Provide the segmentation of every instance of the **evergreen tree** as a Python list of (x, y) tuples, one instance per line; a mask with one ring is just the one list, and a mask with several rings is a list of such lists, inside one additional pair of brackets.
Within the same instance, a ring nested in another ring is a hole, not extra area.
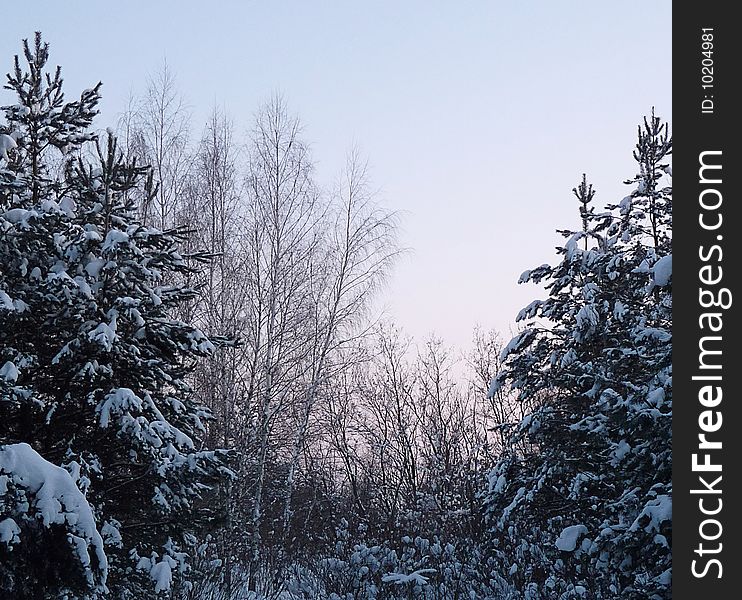
[(661, 178), (671, 170), (666, 162), (672, 146), (667, 127), (653, 114), (640, 128), (635, 155), (640, 173), (628, 182), (637, 185), (628, 198), (597, 215), (592, 206), (594, 192), (585, 179), (574, 191), (579, 201), (583, 230), (562, 232), (566, 239), (558, 266), (545, 265), (523, 274), (520, 281), (545, 282), (549, 298), (532, 303), (517, 316), (529, 324), (505, 348), (506, 365), (492, 389), (509, 382), (523, 400), (539, 398), (539, 407), (523, 419), (491, 476), (485, 500), (495, 554), (503, 570), (510, 572), (524, 598), (670, 598), (671, 546), (671, 187), (660, 187)]
[[(108, 589), (115, 598), (147, 598), (167, 591), (187, 566), (183, 547), (198, 523), (207, 523), (213, 516), (203, 500), (226, 472), (223, 452), (205, 450), (200, 441), (209, 412), (194, 401), (186, 379), (199, 358), (211, 353), (214, 345), (197, 329), (172, 317), (175, 308), (193, 296), (193, 292), (171, 282), (191, 269), (176, 250), (182, 234), (146, 227), (137, 221), (132, 190), (150, 196), (157, 192), (148, 169), (124, 161), (111, 131), (102, 141), (90, 129), (98, 105), (100, 84), (83, 92), (79, 101), (65, 103), (59, 67), (53, 75), (44, 72), (49, 50), (38, 33), (32, 46), (24, 41), (25, 72), (18, 59), (5, 87), (16, 93), (17, 104), (3, 107), (6, 123), (0, 126), (4, 150), (0, 157), (0, 363), (5, 365), (0, 380), (0, 442), (6, 450), (30, 445), (41, 458), (67, 470), (88, 502), (105, 545), (107, 576), (103, 565), (70, 559), (71, 571), (85, 576), (85, 569), (95, 567), (99, 578), (75, 579), (91, 592)], [(7, 570), (38, 564), (24, 575), (28, 581), (42, 581), (41, 565), (56, 553), (38, 534), (43, 507), (36, 503), (14, 521), (20, 529), (4, 550), (11, 559)], [(49, 579), (34, 586), (35, 593), (55, 597), (63, 592), (62, 583)], [(13, 563), (13, 544), (29, 539), (40, 543), (24, 546), (28, 561)], [(15, 587), (4, 588), (16, 597), (32, 597)], [(50, 526), (46, 537), (60, 543), (61, 536)], [(0, 585), (13, 585), (10, 575)], [(2, 496), (7, 507), (14, 499)]]

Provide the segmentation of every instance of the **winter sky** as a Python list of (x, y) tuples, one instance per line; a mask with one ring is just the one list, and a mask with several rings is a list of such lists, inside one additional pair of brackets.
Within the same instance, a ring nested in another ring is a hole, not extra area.
[[(40, 29), (51, 46), (51, 63), (62, 65), (69, 96), (103, 80), (101, 128), (114, 123), (130, 94), (142, 91), (147, 77), (167, 60), (192, 111), (196, 135), (214, 103), (226, 108), (240, 131), (246, 131), (259, 104), (278, 90), (301, 118), (316, 161), (319, 181), (329, 183), (342, 165), (346, 151), (355, 143), (368, 158), (385, 206), (403, 212), (401, 242), (413, 250), (397, 266), (383, 300), (388, 316), (418, 339), (433, 331), (446, 341), (466, 348), (474, 325), (498, 328), (507, 337), (519, 309), (542, 294), (537, 287), (516, 285), (521, 271), (554, 260), (554, 247), (561, 239), (553, 230), (578, 226), (577, 206), (570, 192), (585, 171), (596, 187), (598, 203), (617, 201), (628, 192), (620, 182), (636, 173), (631, 155), (638, 121), (655, 105), (657, 114), (671, 121), (671, 1), (435, 1), (194, 1), (65, 2), (28, 0), (3, 11), (3, 33), (0, 37), (0, 67), (7, 73), (23, 38)], [(12, 101), (3, 91), (0, 104)]]

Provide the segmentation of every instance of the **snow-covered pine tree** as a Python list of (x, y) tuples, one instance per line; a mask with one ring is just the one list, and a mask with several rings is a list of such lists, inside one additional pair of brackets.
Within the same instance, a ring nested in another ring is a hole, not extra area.
[[(0, 128), (0, 283), (0, 456), (35, 456), (51, 469), (56, 465), (66, 470), (89, 505), (107, 555), (96, 554), (98, 537), (66, 536), (58, 527), (74, 528), (73, 518), (46, 518), (51, 505), (46, 483), (25, 490), (20, 461), (0, 461), (0, 469), (12, 485), (0, 491), (3, 513), (17, 525), (0, 536), (2, 589), (17, 599), (43, 593), (54, 598), (66, 589), (94, 593), (107, 589), (114, 598), (148, 598), (166, 592), (185, 569), (184, 539), (215, 515), (204, 500), (225, 473), (223, 452), (205, 450), (199, 440), (210, 413), (194, 402), (185, 379), (199, 357), (210, 354), (213, 345), (198, 329), (172, 318), (173, 309), (193, 293), (171, 282), (189, 268), (177, 251), (179, 234), (146, 227), (137, 222), (132, 190), (155, 193), (149, 170), (123, 161), (111, 131), (102, 142), (90, 129), (99, 99), (99, 85), (83, 92), (79, 101), (65, 102), (59, 68), (52, 76), (44, 72), (49, 50), (38, 33), (32, 46), (24, 41), (25, 72), (18, 59), (5, 87), (16, 93), (17, 104), (3, 107), (6, 121)], [(64, 516), (71, 507), (65, 499), (53, 507)], [(18, 499), (21, 492), (29, 497), (26, 505)]]
[(545, 282), (549, 298), (530, 304), (517, 317), (528, 324), (505, 348), (506, 365), (492, 389), (509, 382), (523, 399), (539, 398), (539, 406), (521, 422), (491, 477), (485, 500), (494, 551), (502, 570), (509, 573), (525, 598), (670, 598), (671, 565), (671, 186), (661, 186), (662, 177), (671, 173), (667, 160), (673, 147), (667, 129), (654, 114), (641, 125), (635, 155), (640, 173), (628, 182), (636, 186), (628, 198), (597, 215), (591, 205), (594, 193), (585, 179), (576, 190), (584, 229), (576, 232), (562, 232), (568, 241), (558, 251), (562, 258), (557, 266), (544, 265), (521, 275), (521, 281)]

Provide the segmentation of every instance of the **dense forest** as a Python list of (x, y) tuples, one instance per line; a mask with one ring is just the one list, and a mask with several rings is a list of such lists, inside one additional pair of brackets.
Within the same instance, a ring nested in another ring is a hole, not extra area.
[(376, 315), (375, 301), (403, 249), (396, 214), (380, 204), (361, 152), (351, 151), (332, 187), (318, 183), (300, 122), (279, 95), (259, 107), (245, 137), (223, 110), (214, 109), (203, 131), (193, 131), (173, 75), (163, 67), (111, 129), (96, 130), (100, 83), (68, 100), (59, 68), (50, 67), (48, 47), (37, 33), (11, 65), (3, 93), (0, 132), (0, 585), (2, 598), (220, 599), (548, 599), (669, 598), (671, 577), (672, 255), (671, 139), (668, 126), (652, 113), (640, 122), (626, 197), (601, 208), (586, 176), (574, 188), (575, 207), (553, 261), (524, 272), (519, 282), (538, 283), (544, 295), (517, 314), (518, 333), (510, 342), (495, 331), (477, 330), (464, 354), (433, 337), (414, 343), (401, 329)]

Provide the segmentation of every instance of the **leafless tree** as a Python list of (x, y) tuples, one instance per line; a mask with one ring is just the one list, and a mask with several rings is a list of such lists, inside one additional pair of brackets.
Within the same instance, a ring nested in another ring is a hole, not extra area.
[(508, 388), (492, 388), (492, 382), (499, 373), (503, 364), (501, 357), (504, 345), (501, 335), (496, 330), (483, 330), (478, 327), (474, 329), (472, 349), (467, 353), (466, 360), (470, 370), (470, 385), (473, 396), (482, 406), (482, 413), (494, 452), (499, 452), (504, 446), (513, 425), (521, 420), (528, 410), (528, 407), (517, 401)]
[(323, 388), (327, 388), (333, 381), (357, 357), (351, 350), (358, 339), (367, 332), (367, 315), (373, 294), (383, 281), (400, 250), (396, 241), (396, 215), (383, 210), (378, 205), (368, 179), (367, 165), (355, 149), (348, 156), (345, 168), (333, 193), (326, 217), (321, 224), (321, 243), (307, 274), (313, 311), (307, 375), (299, 404), (299, 416), (288, 469), (283, 517), (283, 531), (288, 531), (290, 527), (292, 499), (299, 461), (305, 449), (311, 421)]
[[(185, 201), (181, 201), (176, 220), (190, 231), (187, 243), (187, 251), (207, 253), (211, 258), (190, 284), (198, 290), (198, 296), (189, 319), (196, 323), (212, 338), (232, 342), (238, 339), (239, 320), (245, 304), (246, 284), (242, 266), (242, 249), (239, 241), (243, 208), (238, 167), (238, 156), (232, 122), (221, 110), (215, 108), (209, 118), (192, 162), (185, 192)], [(230, 448), (235, 442), (233, 427), (237, 391), (239, 387), (239, 352), (234, 343), (224, 343), (198, 373), (198, 390), (200, 396), (218, 418), (211, 432), (214, 442)]]
[(175, 77), (165, 61), (162, 65), (148, 80), (144, 94), (140, 97), (130, 97), (127, 108), (119, 120), (119, 124), (128, 156), (152, 167), (155, 181), (158, 185), (157, 194), (149, 198), (141, 198), (140, 212), (143, 222), (166, 230), (176, 225), (175, 218), (179, 202), (183, 198), (191, 157), (189, 151), (190, 121), (190, 111), (178, 89)]
[(248, 491), (251, 501), (251, 590), (255, 587), (260, 554), (265, 505), (265, 485), (273, 435), (286, 425), (284, 418), (296, 398), (298, 382), (305, 378), (310, 347), (307, 329), (313, 328), (309, 271), (319, 240), (317, 225), (322, 215), (318, 191), (312, 177), (313, 169), (308, 148), (300, 138), (301, 128), (298, 118), (291, 117), (282, 98), (276, 96), (261, 108), (257, 115), (249, 151), (245, 227), (242, 235), (247, 286), (247, 305), (243, 313), (241, 331), (246, 349), (246, 387), (241, 400), (242, 410), (253, 414), (246, 437), (252, 456), (251, 482)]

